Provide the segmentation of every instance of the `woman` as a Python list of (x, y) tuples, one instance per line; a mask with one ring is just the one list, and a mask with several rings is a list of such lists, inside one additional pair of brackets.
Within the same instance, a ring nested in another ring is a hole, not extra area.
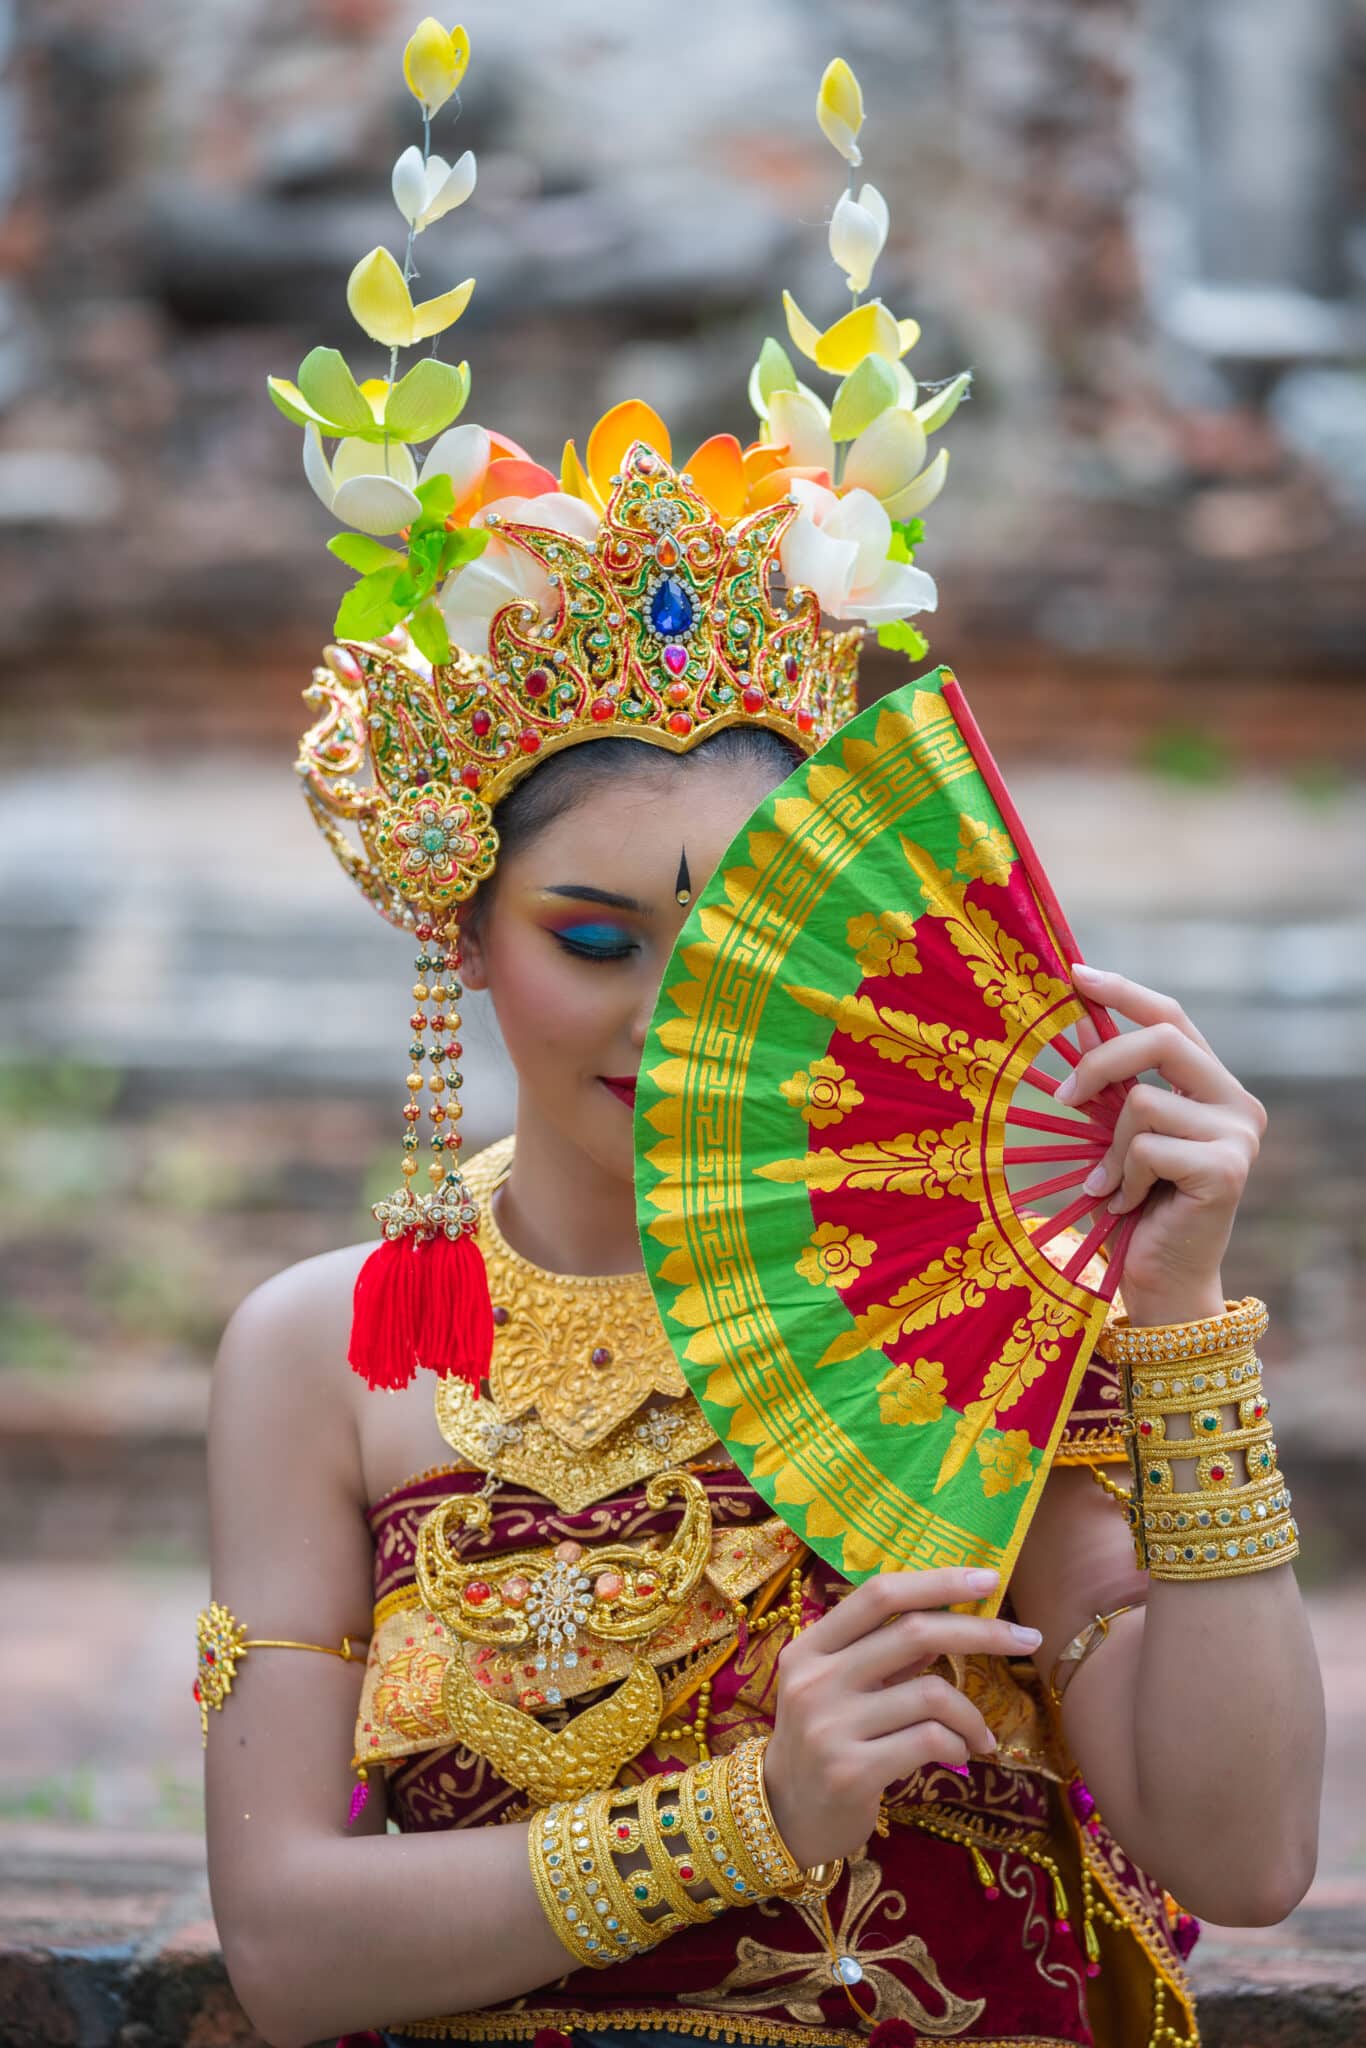
[[(411, 547), (400, 612), (439, 556), (442, 611), (463, 654), (433, 670), (406, 639), (332, 651), (303, 765), (314, 802), (361, 821), (369, 860), (331, 843), (376, 902), (420, 917), (404, 1184), (414, 1174), (424, 1029), (458, 1031), (459, 975), (490, 997), (519, 1080), (515, 1137), (458, 1170), (457, 1042), (431, 1054), (433, 1217), (406, 1188), (379, 1209), (399, 1258), (356, 1245), (288, 1269), (245, 1300), (222, 1341), (211, 1418), (214, 1607), (201, 1623), (200, 1685), (206, 1729), (213, 1898), (232, 1980), (256, 2026), (280, 2048), (333, 2036), (544, 2040), (631, 2033), (791, 2042), (1193, 2043), (1182, 1962), (1194, 1921), (1275, 1921), (1301, 1898), (1313, 1870), (1323, 1721), (1312, 1647), (1285, 1550), (1208, 1572), (1159, 1543), (1144, 1574), (1103, 1466), (1127, 1459), (1121, 1402), (1167, 1452), (1143, 1466), (1149, 1537), (1183, 1492), (1289, 1525), (1254, 1359), (1256, 1306), (1225, 1309), (1219, 1269), (1264, 1116), (1173, 1002), (1114, 975), (1077, 969), (1078, 988), (1137, 1027), (1088, 1050), (1065, 1091), (1075, 1105), (1141, 1073), (1091, 1184), (1096, 1203), (1136, 1212), (1111, 1358), (1201, 1355), (1225, 1397), (1206, 1413), (1225, 1466), (1183, 1448), (1161, 1380), (1092, 1363), (996, 1619), (961, 1611), (991, 1594), (994, 1575), (957, 1568), (885, 1573), (852, 1590), (807, 1551), (746, 1484), (685, 1390), (642, 1276), (632, 1172), (634, 1079), (663, 970), (690, 904), (753, 809), (847, 710), (853, 642), (821, 631), (820, 616), (899, 617), (929, 600), (874, 488), (873, 455), (923, 456), (925, 426), (889, 375), (859, 484), (809, 461), (818, 420), (766, 350), (766, 437), (734, 460), (709, 445), (676, 477), (659, 423), (627, 407), (554, 482), (508, 444), (446, 447), (435, 499), (333, 459), (308, 424), (313, 479)], [(837, 66), (822, 85), (822, 125), (847, 155), (862, 114)], [(432, 22), (408, 76), (428, 115), (451, 54)], [(383, 1294), (379, 1277), (434, 1271), (437, 1251), (468, 1293)], [(367, 736), (382, 794), (325, 785), (356, 768)], [(425, 1344), (466, 1369), (436, 1383), (404, 1361)], [(474, 1221), (488, 1270), (489, 1305), (462, 1262)], [(396, 1391), (380, 1401), (340, 1364), (348, 1354)], [(866, 186), (856, 204), (885, 234), (885, 208)], [(830, 343), (791, 310), (797, 345)]]

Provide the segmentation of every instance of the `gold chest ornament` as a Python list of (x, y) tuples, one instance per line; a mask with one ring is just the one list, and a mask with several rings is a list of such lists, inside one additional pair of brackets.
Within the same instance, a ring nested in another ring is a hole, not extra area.
[[(658, 1509), (676, 1495), (684, 1504), (680, 1522), (667, 1546), (608, 1544), (590, 1553), (575, 1541), (507, 1553), (494, 1560), (462, 1557), (451, 1549), (451, 1539), (489, 1526), (489, 1502), (478, 1497), (446, 1501), (424, 1518), (417, 1537), (416, 1577), (423, 1604), (460, 1641), (515, 1648), (534, 1644), (536, 1669), (546, 1675), (545, 1698), (554, 1707), (561, 1699), (555, 1680), (562, 1667), (575, 1668), (582, 1638), (641, 1643), (672, 1620), (701, 1580), (711, 1555), (712, 1517), (704, 1486), (686, 1471), (657, 1473), (645, 1486), (647, 1504)], [(654, 1739), (665, 1707), (658, 1674), (645, 1656), (637, 1656), (627, 1677), (608, 1697), (583, 1709), (562, 1730), (549, 1729), (523, 1710), (488, 1696), (462, 1657), (452, 1659), (443, 1682), (442, 1709), (451, 1734), (540, 1805), (611, 1785), (623, 1765)]]

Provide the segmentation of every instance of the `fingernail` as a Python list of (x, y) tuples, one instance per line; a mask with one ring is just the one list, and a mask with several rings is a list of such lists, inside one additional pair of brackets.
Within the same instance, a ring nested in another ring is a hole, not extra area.
[(986, 1592), (994, 1588), (999, 1580), (999, 1573), (994, 1570), (978, 1568), (969, 1570), (966, 1575), (966, 1582), (969, 1589), (974, 1592)]
[(1071, 1103), (1077, 1091), (1077, 1081), (1074, 1073), (1069, 1073), (1055, 1091), (1055, 1099), (1065, 1103)]
[(945, 1767), (954, 1773), (963, 1777), (968, 1777), (971, 1775), (969, 1766), (965, 1765), (946, 1765)]
[(1071, 971), (1074, 980), (1078, 978), (1094, 980), (1099, 978), (1102, 971), (1085, 963), (1073, 963)]
[(1108, 1211), (1115, 1214), (1122, 1213), (1126, 1205), (1126, 1199), (1122, 1190), (1119, 1190), (1107, 1205)]
[(1108, 1184), (1109, 1176), (1104, 1166), (1098, 1166), (1088, 1175), (1082, 1184), (1083, 1192), (1099, 1196), (1104, 1192)]
[(1017, 1624), (1010, 1624), (1010, 1631), (1014, 1640), (1024, 1646), (1030, 1648), (1038, 1647), (1042, 1640), (1041, 1632), (1031, 1627)]

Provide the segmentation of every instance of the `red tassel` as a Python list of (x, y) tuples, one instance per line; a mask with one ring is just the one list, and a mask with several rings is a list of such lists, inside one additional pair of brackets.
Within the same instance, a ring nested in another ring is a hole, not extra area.
[(453, 1240), (442, 1234), (425, 1241), (409, 1234), (382, 1242), (362, 1266), (355, 1285), (349, 1362), (373, 1389), (397, 1390), (409, 1384), (420, 1367), (464, 1380), (476, 1395), (490, 1365), (494, 1329), (485, 1263), (474, 1239), (467, 1234)]
[(870, 2033), (868, 2048), (915, 2048), (918, 2036), (915, 2028), (902, 2018), (893, 2016), (877, 2024)]

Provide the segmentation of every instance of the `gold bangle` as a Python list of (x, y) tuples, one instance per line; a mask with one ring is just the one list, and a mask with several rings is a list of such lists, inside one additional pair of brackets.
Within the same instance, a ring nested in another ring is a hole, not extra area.
[(1212, 1402), (1215, 1394), (1224, 1394), (1227, 1400), (1242, 1400), (1260, 1389), (1263, 1367), (1255, 1350), (1247, 1349), (1200, 1361), (1201, 1370), (1172, 1373), (1165, 1369), (1158, 1373), (1149, 1368), (1144, 1379), (1133, 1378), (1128, 1389), (1130, 1404), (1137, 1412), (1156, 1415), (1177, 1412)]
[(1087, 1657), (1108, 1635), (1111, 1623), (1122, 1614), (1141, 1609), (1145, 1603), (1136, 1601), (1096, 1615), (1074, 1636), (1054, 1660), (1047, 1683), (1048, 1692), (1055, 1708), (1060, 1708), (1066, 1687), (1058, 1684), (1063, 1665), (1069, 1666), (1068, 1684)]
[(1298, 1555), (1298, 1528), (1292, 1516), (1263, 1530), (1260, 1535), (1178, 1545), (1150, 1543), (1147, 1547), (1150, 1575), (1155, 1579), (1170, 1581), (1194, 1581), (1249, 1574), (1288, 1562)]
[[(610, 1794), (592, 1796), (585, 1802), (595, 1870), (603, 1888), (593, 1903), (617, 1940), (624, 1929), (641, 1953), (649, 1950), (687, 1923), (669, 1908), (655, 1921), (645, 1919), (645, 1910), (665, 1903), (661, 1883), (649, 1865), (626, 1875), (616, 1868), (615, 1854), (632, 1854), (642, 1846), (642, 1831), (637, 1820), (624, 1821)], [(621, 1928), (611, 1928), (612, 1919), (620, 1921)], [(619, 1841), (614, 1839), (620, 1829), (626, 1830)], [(638, 1809), (639, 1787), (636, 1791)]]
[(606, 1948), (604, 1935), (590, 1926), (585, 1916), (585, 1896), (578, 1883), (567, 1825), (567, 1808), (560, 1805), (534, 1813), (529, 1831), (529, 1852), (532, 1880), (545, 1917), (562, 1946), (584, 1966), (600, 1969), (609, 1966), (617, 1957)]
[(1224, 1315), (1176, 1324), (1135, 1327), (1127, 1316), (1116, 1317), (1103, 1328), (1095, 1348), (1106, 1363), (1135, 1366), (1184, 1362), (1255, 1345), (1265, 1333), (1269, 1319), (1264, 1303), (1253, 1296), (1238, 1302), (1226, 1302)]
[(828, 1896), (838, 1881), (843, 1868), (842, 1858), (807, 1870), (796, 1863), (783, 1840), (769, 1805), (763, 1773), (768, 1737), (749, 1738), (729, 1754), (726, 1791), (731, 1818), (747, 1856), (769, 1894), (797, 1903), (816, 1903)]
[[(711, 1903), (693, 1898), (687, 1886), (704, 1880), (707, 1875), (684, 1834), (678, 1792), (684, 1773), (670, 1772), (640, 1785), (637, 1805), (641, 1842), (665, 1898), (682, 1920), (701, 1925), (713, 1917)], [(669, 1846), (674, 1839), (684, 1844), (684, 1855), (676, 1857)]]

